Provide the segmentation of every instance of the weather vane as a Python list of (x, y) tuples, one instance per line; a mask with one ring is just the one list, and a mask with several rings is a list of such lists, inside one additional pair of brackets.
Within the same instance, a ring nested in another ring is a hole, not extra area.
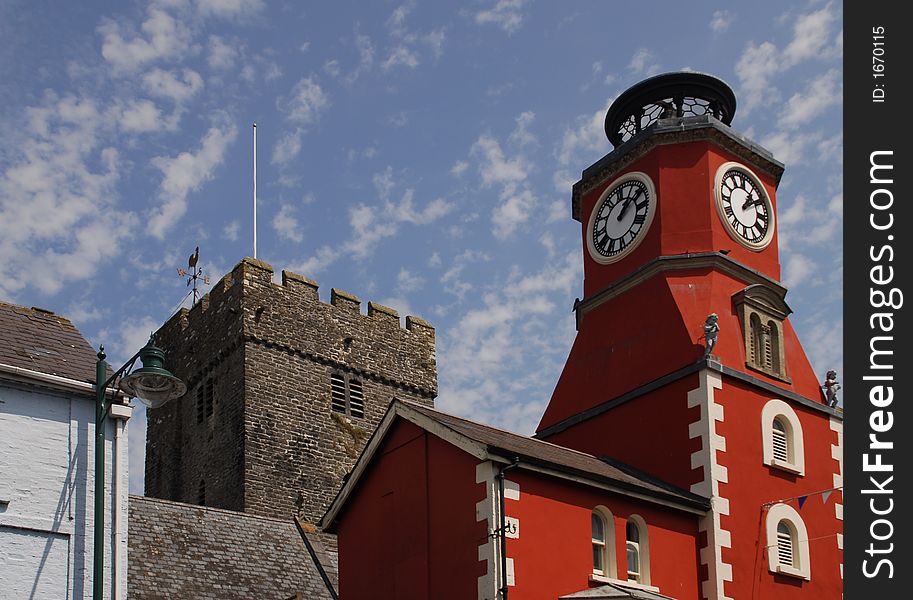
[(200, 278), (204, 285), (209, 285), (209, 277), (203, 275), (203, 269), (198, 266), (199, 252), (199, 247), (197, 246), (194, 253), (188, 258), (188, 269), (177, 268), (178, 275), (182, 277), (187, 277), (187, 286), (193, 285), (192, 291), (193, 297), (193, 305), (197, 302), (199, 294), (197, 283)]

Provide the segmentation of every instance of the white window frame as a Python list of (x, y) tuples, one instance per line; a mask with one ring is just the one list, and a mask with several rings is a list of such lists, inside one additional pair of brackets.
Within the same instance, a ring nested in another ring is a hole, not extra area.
[[(780, 399), (772, 399), (766, 403), (761, 412), (762, 458), (764, 464), (801, 476), (805, 476), (804, 441), (801, 423), (797, 414), (790, 405)], [(788, 460), (783, 460), (775, 455), (774, 444), (774, 436), (779, 434), (775, 434), (773, 424), (776, 419), (784, 426), (787, 448)]]
[(633, 543), (628, 541), (627, 536), (627, 524), (630, 523), (634, 525), (638, 532), (638, 542), (636, 542), (639, 567), (638, 578), (633, 580), (626, 576), (630, 582), (646, 585), (650, 585), (650, 559), (648, 531), (646, 521), (640, 515), (631, 514), (626, 523), (626, 543), (625, 547), (626, 553), (626, 573), (630, 573), (630, 569), (627, 563), (627, 551), (628, 545)]
[[(783, 504), (775, 504), (769, 508), (766, 520), (766, 531), (768, 563), (768, 568), (770, 572), (798, 578), (805, 580), (811, 580), (808, 532), (803, 520), (797, 511), (789, 505)], [(780, 564), (780, 542), (779, 525), (784, 522), (789, 527), (791, 536), (793, 565)]]
[[(594, 563), (593, 567), (593, 574), (598, 576), (607, 577), (613, 579), (617, 578), (617, 566), (615, 536), (615, 528), (614, 517), (612, 513), (607, 507), (601, 505), (593, 508), (592, 515), (602, 520), (604, 532), (603, 549), (602, 555), (603, 559), (603, 569), (598, 569)], [(597, 545), (597, 540), (592, 537), (592, 544)]]

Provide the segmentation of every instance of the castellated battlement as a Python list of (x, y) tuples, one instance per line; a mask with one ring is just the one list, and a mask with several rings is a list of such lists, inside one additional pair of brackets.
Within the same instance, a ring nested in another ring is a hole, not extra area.
[(413, 315), (406, 316), (403, 329), (398, 311), (375, 302), (368, 302), (366, 314), (361, 311), (362, 301), (355, 295), (336, 288), (331, 289), (329, 304), (320, 300), (316, 281), (296, 273), (282, 270), (282, 285), (273, 283), (273, 266), (261, 260), (246, 257), (214, 285), (209, 293), (190, 309), (182, 308), (158, 332), (159, 339), (183, 340), (182, 346), (193, 347), (198, 340), (206, 338), (210, 347), (215, 340), (219, 348), (207, 353), (189, 352), (184, 357), (187, 364), (177, 369), (190, 375), (188, 386), (195, 384), (194, 379), (208, 371), (242, 341), (251, 341), (310, 356), (318, 361), (344, 364), (371, 377), (379, 377), (407, 387), (422, 396), (433, 398), (437, 393), (434, 326), (422, 319)]
[(281, 518), (299, 512), (314, 523), (319, 518), (394, 398), (407, 399), (431, 406), (437, 393), (435, 329), (422, 319), (407, 315), (403, 328), (396, 310), (370, 301), (363, 314), (361, 299), (348, 292), (331, 288), (329, 303), (320, 300), (316, 281), (285, 270), (276, 285), (271, 264), (246, 257), (191, 308), (180, 310), (154, 334), (158, 345), (165, 351), (168, 368), (189, 386), (184, 398), (148, 412), (146, 467), (146, 495)]

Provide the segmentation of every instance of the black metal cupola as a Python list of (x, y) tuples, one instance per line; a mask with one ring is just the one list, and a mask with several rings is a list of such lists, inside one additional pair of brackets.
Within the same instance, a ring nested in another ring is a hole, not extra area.
[(621, 94), (613, 103), (606, 114), (605, 129), (608, 138), (616, 148), (662, 119), (695, 117), (709, 115), (729, 126), (736, 111), (736, 98), (731, 88), (723, 81), (710, 75), (694, 72), (674, 72), (651, 77), (633, 86)]

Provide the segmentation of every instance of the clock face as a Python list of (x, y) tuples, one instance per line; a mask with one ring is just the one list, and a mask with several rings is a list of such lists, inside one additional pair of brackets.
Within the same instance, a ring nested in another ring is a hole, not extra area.
[(717, 171), (715, 194), (718, 212), (730, 236), (744, 246), (755, 251), (763, 250), (772, 240), (774, 229), (774, 214), (772, 204), (763, 186), (755, 175), (745, 167), (736, 163), (726, 163)]
[(600, 198), (589, 220), (588, 233), (588, 247), (591, 255), (598, 263), (607, 264), (620, 260), (634, 249), (643, 238), (652, 221), (655, 211), (656, 201), (654, 187), (650, 179), (644, 173), (629, 173), (613, 183)]

